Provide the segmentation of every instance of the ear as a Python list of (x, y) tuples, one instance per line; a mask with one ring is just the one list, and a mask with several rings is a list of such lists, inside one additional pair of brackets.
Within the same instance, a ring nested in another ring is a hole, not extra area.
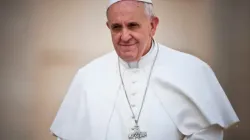
[(157, 27), (159, 23), (159, 18), (155, 16), (153, 18), (152, 16), (151, 23), (151, 36), (153, 37), (155, 34)]
[(106, 26), (110, 29), (108, 21), (106, 22)]

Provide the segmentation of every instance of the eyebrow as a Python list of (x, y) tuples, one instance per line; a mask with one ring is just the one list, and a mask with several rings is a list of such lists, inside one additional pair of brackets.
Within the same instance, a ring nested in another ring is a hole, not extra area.
[[(137, 22), (131, 21), (133, 22), (129, 22), (125, 25), (127, 26), (134, 25), (139, 25), (139, 26), (141, 25)], [(118, 26), (118, 27), (123, 25), (119, 23), (113, 23), (112, 22), (111, 27)]]
[(118, 26), (122, 26), (122, 25), (118, 23), (115, 23), (111, 24), (111, 26), (112, 28)]
[(139, 23), (135, 22), (130, 22), (126, 25), (141, 25)]

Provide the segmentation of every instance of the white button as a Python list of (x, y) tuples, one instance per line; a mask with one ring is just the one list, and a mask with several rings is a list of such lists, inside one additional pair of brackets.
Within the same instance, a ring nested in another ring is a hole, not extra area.
[(137, 73), (141, 70), (137, 69), (132, 70), (133, 73)]
[(131, 107), (133, 107), (133, 108), (137, 106), (134, 104), (132, 104)]
[(137, 82), (137, 80), (132, 80), (132, 84), (138, 83)]
[(136, 94), (136, 92), (131, 93), (132, 96), (135, 96)]

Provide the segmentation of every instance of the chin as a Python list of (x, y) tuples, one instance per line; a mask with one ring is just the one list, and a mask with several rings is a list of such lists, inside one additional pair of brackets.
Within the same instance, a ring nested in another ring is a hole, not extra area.
[(120, 56), (123, 60), (127, 62), (131, 62), (136, 61), (136, 57), (132, 56), (126, 56), (128, 55), (124, 56)]

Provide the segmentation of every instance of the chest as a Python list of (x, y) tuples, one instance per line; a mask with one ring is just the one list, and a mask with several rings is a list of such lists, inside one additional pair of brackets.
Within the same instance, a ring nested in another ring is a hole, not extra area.
[[(122, 140), (128, 140), (128, 135), (131, 131), (135, 124), (133, 117), (133, 112), (137, 119), (141, 110), (139, 122), (140, 130), (147, 133), (147, 137), (141, 140), (164, 140), (167, 138), (173, 140), (179, 140), (181, 137), (181, 135), (168, 113), (163, 106), (157, 95), (153, 89), (148, 82), (147, 71), (142, 72), (134, 70), (136, 71), (123, 72), (122, 74), (125, 78), (123, 79), (124, 83), (121, 83), (119, 77), (112, 82), (106, 83), (104, 84), (107, 85), (88, 92), (88, 101), (90, 121), (91, 127), (91, 137), (98, 140), (102, 139), (109, 140), (117, 139)], [(147, 92), (144, 99), (145, 90)], [(107, 88), (108, 85), (111, 88)]]

